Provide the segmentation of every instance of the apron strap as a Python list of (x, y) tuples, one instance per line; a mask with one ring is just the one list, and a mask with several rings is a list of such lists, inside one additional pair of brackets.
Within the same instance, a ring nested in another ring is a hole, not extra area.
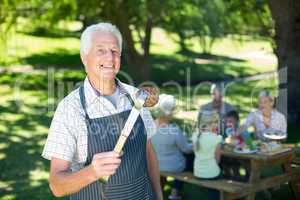
[(120, 90), (120, 93), (123, 93), (128, 99), (132, 107), (135, 105), (135, 104), (131, 96), (124, 87), (124, 85), (123, 87), (119, 79), (116, 78), (116, 83)]
[(85, 114), (85, 118), (89, 120), (90, 119), (87, 113), (86, 106), (86, 101), (84, 93), (84, 85), (81, 85), (79, 89), (79, 92), (81, 105), (83, 109)]
[[(79, 92), (81, 105), (83, 109), (85, 114), (85, 118), (88, 119), (90, 119), (88, 113), (87, 115), (86, 104), (86, 100), (84, 92), (84, 84), (82, 84), (79, 89)], [(128, 99), (132, 107), (135, 105), (133, 100), (131, 96), (124, 87), (118, 79), (116, 79), (116, 83), (120, 90), (120, 93), (123, 93)]]

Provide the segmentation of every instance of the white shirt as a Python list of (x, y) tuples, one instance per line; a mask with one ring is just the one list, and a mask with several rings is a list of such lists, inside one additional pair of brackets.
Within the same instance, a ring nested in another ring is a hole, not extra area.
[(185, 169), (186, 165), (186, 160), (182, 152), (187, 152), (192, 151), (192, 144), (189, 143), (180, 128), (176, 124), (172, 123), (172, 124), (161, 125), (158, 129), (156, 134), (152, 138), (152, 143), (156, 153), (159, 164), (160, 171), (173, 172), (181, 172)]
[(207, 132), (203, 132), (198, 138), (198, 134), (193, 134), (192, 138), (194, 146), (195, 147), (197, 147), (197, 143), (199, 142), (199, 147), (198, 149), (194, 148), (195, 157), (194, 164), (194, 174), (196, 177), (205, 178), (212, 178), (217, 177), (220, 173), (221, 172), (215, 157), (215, 153), (218, 143), (219, 145), (222, 139), (222, 136)]
[[(45, 146), (42, 155), (45, 158), (51, 160), (52, 157), (59, 158), (71, 162), (71, 167), (72, 171), (77, 171), (83, 167), (87, 157), (87, 128), (85, 123), (84, 112), (80, 102), (79, 92), (79, 88), (78, 88), (65, 97), (59, 104), (53, 117)], [(132, 108), (131, 104), (125, 94), (120, 92), (118, 98), (116, 107), (107, 99), (104, 97), (96, 94), (87, 77), (84, 82), (84, 87), (86, 102), (87, 113), (91, 119), (108, 116), (128, 110)], [(147, 134), (147, 139), (150, 139), (156, 131), (156, 125), (151, 115), (150, 111), (146, 108), (142, 108), (141, 113), (141, 117), (144, 123)], [(132, 86), (122, 83), (121, 86), (132, 96), (138, 89)]]
[[(254, 126), (258, 138), (263, 138), (262, 133), (266, 128), (266, 127), (263, 120), (263, 115), (261, 110), (257, 110), (252, 112), (247, 116), (247, 117), (243, 126), (247, 129), (250, 126)], [(277, 111), (278, 110), (273, 109), (271, 112), (271, 119), (270, 128), (284, 132), (288, 131), (287, 130), (287, 125), (286, 120), (284, 115)]]

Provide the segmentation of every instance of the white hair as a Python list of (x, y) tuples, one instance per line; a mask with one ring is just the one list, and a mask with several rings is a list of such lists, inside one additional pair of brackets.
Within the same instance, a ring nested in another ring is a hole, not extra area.
[(273, 103), (274, 99), (274, 98), (271, 92), (267, 90), (262, 90), (259, 94), (259, 98), (265, 97), (269, 98)]
[(160, 94), (159, 96), (159, 100), (157, 106), (156, 106), (161, 115), (166, 116), (170, 116), (175, 108), (176, 106), (176, 100), (174, 96), (172, 95), (164, 94)]
[(92, 33), (97, 32), (106, 32), (111, 33), (117, 38), (119, 47), (121, 53), (122, 47), (122, 36), (118, 28), (110, 23), (97, 23), (99, 24), (94, 24), (87, 27), (82, 33), (80, 39), (80, 52), (83, 53), (88, 53), (89, 49), (90, 51), (91, 45)]

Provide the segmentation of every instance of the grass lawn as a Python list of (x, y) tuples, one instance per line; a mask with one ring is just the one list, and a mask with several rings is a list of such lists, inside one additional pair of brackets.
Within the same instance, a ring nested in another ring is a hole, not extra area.
[[(0, 200), (27, 199), (33, 200), (48, 199), (54, 199), (49, 190), (48, 185), (48, 180), (49, 162), (41, 158), (41, 154), (53, 113), (57, 103), (62, 97), (56, 91), (61, 90), (65, 94), (78, 82), (83, 79), (84, 73), (70, 70), (54, 74), (55, 79), (54, 86), (57, 89), (53, 96), (49, 96), (47, 89), (47, 75), (44, 71), (39, 74), (26, 75), (15, 73), (0, 74), (0, 110), (1, 114), (0, 123)], [(178, 93), (177, 88), (167, 87), (161, 87), (162, 92), (174, 94), (178, 100), (178, 108), (176, 111), (175, 120), (180, 123), (183, 128), (185, 123), (192, 128), (199, 105), (209, 100), (208, 92), (209, 88), (206, 84), (202, 86), (195, 95), (188, 96), (187, 93), (196, 90), (195, 86), (188, 88), (183, 88), (183, 93)], [(227, 100), (238, 105), (244, 119), (245, 114), (251, 110), (252, 106), (251, 96), (249, 93), (253, 88), (266, 87), (271, 89), (275, 87), (276, 81), (271, 79), (260, 82), (255, 82), (231, 85), (228, 89), (228, 93)], [(186, 200), (197, 200), (200, 196), (204, 198), (206, 195), (206, 190), (189, 184), (184, 184), (185, 190)], [(290, 133), (289, 142), (300, 145), (300, 139), (296, 134), (300, 126), (290, 126)], [(290, 196), (289, 190), (284, 186), (279, 190), (274, 192), (274, 199), (282, 199)], [(189, 136), (191, 130), (188, 126), (184, 128)], [(170, 187), (166, 185), (164, 194), (167, 195)], [(63, 89), (59, 89), (60, 83), (66, 83)], [(25, 82), (19, 82), (18, 86), (19, 90), (15, 87), (19, 79)], [(69, 87), (67, 83), (73, 83)]]

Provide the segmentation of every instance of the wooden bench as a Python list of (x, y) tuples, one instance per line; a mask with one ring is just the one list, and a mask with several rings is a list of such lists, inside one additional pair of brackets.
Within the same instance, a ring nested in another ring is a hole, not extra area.
[(224, 200), (232, 199), (236, 199), (247, 196), (251, 190), (251, 185), (247, 183), (243, 183), (235, 181), (227, 180), (223, 179), (213, 180), (201, 180), (196, 178), (191, 172), (175, 173), (165, 172), (161, 172), (160, 175), (164, 177), (172, 177), (178, 180), (203, 187), (219, 190), (220, 191), (221, 199)]
[(292, 164), (299, 166), (300, 166), (300, 147), (296, 147), (294, 148), (295, 150), (295, 155), (296, 155), (294, 160), (293, 160)]
[[(263, 190), (279, 186), (283, 184), (290, 181), (299, 179), (300, 175), (300, 170), (298, 169), (290, 172), (286, 174), (277, 175), (276, 177), (273, 177), (262, 179), (254, 184), (235, 181), (225, 179), (211, 180), (201, 180), (197, 178), (190, 172), (176, 173), (164, 172), (160, 172), (160, 175), (164, 177), (172, 177), (178, 180), (188, 183), (207, 188), (215, 189), (220, 191), (220, 200), (230, 200), (237, 199), (245, 197), (251, 199), (251, 195)], [(297, 191), (299, 191), (298, 188), (293, 188)]]

